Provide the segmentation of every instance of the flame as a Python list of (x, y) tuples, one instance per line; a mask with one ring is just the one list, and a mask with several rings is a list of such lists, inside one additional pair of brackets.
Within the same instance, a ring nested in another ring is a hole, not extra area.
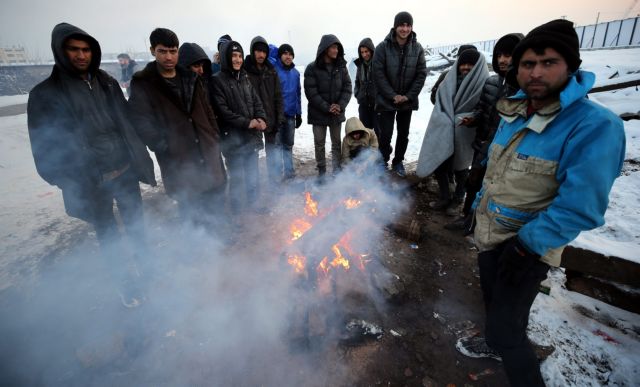
[(332, 246), (332, 249), (335, 255), (335, 258), (331, 261), (331, 265), (334, 267), (342, 266), (346, 271), (350, 268), (350, 264), (348, 259), (343, 256), (337, 244)]
[(343, 203), (347, 209), (351, 209), (356, 208), (362, 203), (360, 200), (354, 199), (350, 197), (350, 198), (347, 199), (343, 201)]
[(289, 255), (287, 261), (289, 265), (291, 265), (294, 269), (296, 273), (303, 273), (305, 269), (306, 261), (306, 257), (301, 255), (295, 254), (291, 254), (293, 255)]
[(314, 201), (311, 196), (311, 192), (305, 192), (306, 203), (305, 210), (305, 214), (312, 217), (316, 217), (318, 214), (318, 202)]
[(318, 271), (326, 275), (328, 275), (330, 267), (329, 268), (328, 258), (326, 257), (324, 257), (317, 267), (317, 271)]
[(294, 220), (290, 227), (291, 237), (290, 243), (298, 239), (307, 231), (312, 227), (312, 224), (302, 219), (299, 218)]

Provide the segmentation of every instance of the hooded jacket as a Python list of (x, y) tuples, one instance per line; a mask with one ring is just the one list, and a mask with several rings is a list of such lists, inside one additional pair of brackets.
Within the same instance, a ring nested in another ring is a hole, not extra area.
[(198, 44), (194, 43), (189, 43), (185, 42), (180, 46), (179, 51), (179, 57), (178, 64), (186, 69), (190, 69), (188, 67), (197, 62), (204, 61), (203, 67), (204, 73), (203, 77), (205, 82), (208, 81), (212, 74), (211, 60), (207, 56), (205, 52)]
[(260, 36), (256, 36), (251, 42), (250, 49), (250, 55), (247, 55), (244, 62), (245, 69), (254, 88), (258, 94), (262, 103), (267, 119), (266, 118), (267, 128), (265, 133), (273, 133), (277, 132), (278, 128), (285, 120), (283, 106), (283, 100), (279, 77), (272, 63), (266, 57), (262, 69), (258, 68), (253, 55), (256, 43), (263, 43), (268, 46), (266, 40)]
[[(345, 164), (351, 160), (351, 152), (357, 149), (371, 148), (378, 149), (379, 145), (377, 137), (375, 133), (372, 129), (366, 128), (358, 118), (354, 117), (348, 119), (345, 126), (345, 135), (341, 147), (341, 153), (342, 163)], [(362, 136), (357, 140), (352, 137), (351, 134), (358, 131), (362, 132)]]
[(197, 74), (178, 65), (175, 70), (180, 81), (181, 89), (180, 96), (176, 93), (167, 80), (162, 77), (158, 70), (156, 61), (152, 61), (141, 71), (134, 74), (131, 85), (131, 95), (129, 102), (132, 119), (140, 136), (148, 147), (155, 152), (160, 168), (166, 193), (177, 200), (187, 200), (207, 191), (220, 188), (226, 181), (226, 174), (221, 158), (219, 132), (215, 117), (208, 100), (202, 79)]
[[(308, 123), (312, 125), (332, 125), (346, 121), (345, 110), (352, 96), (352, 83), (346, 65), (343, 46), (335, 35), (323, 35), (317, 50), (316, 59), (306, 67), (304, 75), (304, 86), (305, 94), (308, 100)], [(324, 61), (325, 51), (333, 44), (338, 44), (338, 56), (334, 63), (328, 66)], [(331, 104), (338, 104), (341, 109), (340, 115), (334, 115), (329, 112)]]
[[(373, 60), (373, 71), (377, 94), (376, 101), (376, 111), (415, 110), (419, 108), (419, 95), (424, 85), (427, 74), (426, 61), (423, 47), (417, 42), (416, 33), (412, 31), (404, 47), (400, 47), (395, 38), (395, 30), (393, 28), (385, 39), (376, 47)], [(393, 98), (397, 95), (405, 95), (409, 100), (401, 105), (393, 104)]]
[[(375, 52), (375, 46), (370, 38), (365, 38), (360, 43), (358, 47), (358, 58), (354, 62), (357, 68), (354, 90), (354, 95), (355, 95), (359, 105), (364, 105), (373, 108), (375, 104), (376, 96), (376, 88), (374, 80), (372, 67), (373, 61), (373, 56)], [(371, 52), (371, 57), (368, 63), (365, 62), (360, 53), (360, 48), (367, 47)]]
[(541, 256), (541, 260), (549, 265), (560, 266), (562, 249), (581, 232), (603, 225), (610, 190), (623, 165), (625, 152), (625, 135), (622, 121), (611, 111), (587, 99), (586, 95), (596, 81), (593, 73), (579, 70), (570, 77), (558, 100), (527, 116), (528, 98), (521, 89), (515, 96), (498, 101), (498, 110), (503, 119), (491, 145), (483, 187), (474, 202), (476, 225), (474, 238), (480, 251), (491, 250), (515, 234), (528, 249)]
[[(101, 51), (98, 41), (82, 30), (65, 22), (53, 28), (51, 46), (55, 61), (51, 75), (30, 92), (27, 111), (29, 136), (36, 169), (44, 180), (61, 188), (66, 211), (68, 215), (92, 222), (94, 218), (92, 203), (95, 197), (96, 189), (102, 182), (103, 175), (128, 165), (136, 172), (139, 181), (152, 185), (156, 184), (153, 169), (153, 163), (147, 151), (127, 117), (126, 101), (118, 82), (104, 71), (100, 70)], [(92, 57), (87, 81), (79, 76), (64, 53), (64, 44), (71, 37), (90, 43)]]
[(212, 77), (212, 95), (219, 123), (223, 137), (224, 149), (225, 154), (248, 151), (256, 151), (263, 148), (262, 132), (256, 129), (249, 129), (251, 119), (261, 118), (266, 121), (266, 115), (260, 98), (251, 83), (243, 65), (239, 71), (234, 71), (231, 63), (232, 47), (240, 44), (234, 41), (221, 46), (221, 71)]
[(290, 118), (302, 114), (301, 105), (301, 91), (300, 74), (293, 63), (289, 66), (285, 66), (279, 58), (278, 58), (274, 65), (279, 77), (281, 86), (284, 108), (284, 112), (285, 116)]

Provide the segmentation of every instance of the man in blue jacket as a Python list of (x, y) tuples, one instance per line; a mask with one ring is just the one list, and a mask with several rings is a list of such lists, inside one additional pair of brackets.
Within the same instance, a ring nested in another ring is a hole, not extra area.
[[(579, 41), (571, 22), (564, 20), (555, 20), (533, 29), (515, 48), (512, 57), (513, 71), (520, 89), (513, 97), (501, 99), (496, 107), (503, 119), (490, 147), (483, 186), (475, 202), (475, 240), (480, 252), (478, 258), (480, 277), (486, 311), (486, 337), (485, 354), (493, 349), (502, 359), (510, 384), (516, 386), (544, 386), (537, 360), (526, 333), (530, 309), (537, 294), (540, 282), (545, 279), (550, 266), (560, 266), (562, 249), (581, 232), (603, 225), (610, 190), (623, 165), (625, 150), (625, 136), (622, 121), (609, 110), (588, 100), (586, 96), (596, 80), (594, 74), (580, 70)], [(472, 356), (480, 356), (477, 346), (464, 341), (458, 343), (458, 348)]]
[(279, 77), (282, 90), (282, 96), (284, 104), (284, 109), (285, 121), (281, 126), (277, 133), (276, 142), (281, 148), (285, 179), (291, 179), (295, 177), (292, 154), (292, 148), (294, 144), (295, 130), (300, 127), (302, 123), (301, 110), (301, 94), (300, 75), (293, 62), (295, 54), (291, 45), (284, 43), (277, 50), (278, 59), (275, 62), (275, 67)]

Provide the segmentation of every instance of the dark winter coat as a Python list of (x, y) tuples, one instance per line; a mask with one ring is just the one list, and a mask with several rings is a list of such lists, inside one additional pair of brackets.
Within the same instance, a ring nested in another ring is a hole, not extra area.
[[(365, 105), (374, 108), (376, 96), (376, 88), (373, 76), (372, 66), (373, 64), (373, 55), (375, 52), (374, 44), (370, 38), (365, 38), (360, 43), (358, 47), (358, 58), (354, 62), (357, 68), (354, 90), (354, 95), (355, 95), (359, 105)], [(372, 56), (367, 64), (360, 54), (360, 47), (367, 47), (371, 52)]]
[(155, 154), (160, 167), (166, 193), (179, 200), (186, 200), (201, 193), (221, 187), (226, 181), (226, 174), (221, 158), (218, 127), (201, 79), (197, 74), (180, 66), (176, 66), (176, 71), (181, 80), (182, 87), (181, 96), (177, 95), (158, 71), (156, 61), (148, 63), (144, 70), (135, 74), (132, 80), (132, 92), (129, 102), (132, 119), (140, 136), (144, 142)]
[[(50, 184), (60, 186), (67, 214), (90, 222), (94, 221), (93, 206), (96, 190), (102, 182), (103, 174), (128, 165), (136, 172), (139, 181), (155, 185), (153, 163), (147, 151), (127, 117), (127, 105), (118, 82), (99, 68), (101, 52), (98, 42), (84, 31), (70, 24), (62, 23), (54, 27), (51, 44), (56, 63), (50, 76), (30, 92), (27, 111), (29, 136), (36, 169), (40, 176)], [(89, 42), (92, 52), (92, 59), (89, 71), (90, 80), (86, 81), (76, 74), (64, 53), (64, 42), (73, 35), (82, 36)], [(102, 155), (118, 154), (114, 159)]]
[(258, 150), (263, 147), (262, 132), (256, 129), (249, 129), (251, 119), (261, 118), (266, 121), (266, 115), (259, 97), (252, 85), (246, 72), (243, 67), (238, 71), (233, 71), (231, 64), (232, 46), (238, 44), (236, 41), (222, 46), (221, 61), (221, 71), (212, 77), (212, 95), (224, 143), (224, 152), (234, 153), (249, 150)]
[[(333, 35), (324, 35), (318, 47), (316, 59), (306, 67), (304, 75), (304, 86), (305, 94), (308, 100), (308, 123), (312, 125), (332, 125), (346, 121), (345, 110), (352, 96), (352, 85), (344, 57), (344, 49), (337, 37)], [(338, 56), (333, 65), (328, 67), (324, 60), (325, 50), (334, 44), (338, 44)], [(335, 115), (329, 112), (331, 104), (338, 104), (341, 109), (340, 115)]]
[[(422, 46), (417, 41), (415, 32), (411, 33), (404, 47), (400, 47), (396, 40), (394, 28), (392, 29), (385, 39), (377, 46), (374, 54), (373, 63), (374, 80), (377, 88), (376, 111), (412, 110), (416, 110), (420, 107), (418, 97), (426, 79), (427, 73), (425, 54)], [(403, 95), (407, 97), (408, 101), (400, 105), (393, 104), (393, 98), (397, 95)]]
[(247, 56), (244, 62), (244, 67), (254, 88), (257, 92), (261, 101), (267, 118), (266, 120), (267, 126), (266, 133), (276, 133), (281, 123), (285, 122), (282, 93), (279, 78), (276, 70), (271, 62), (266, 58), (264, 62), (263, 68), (259, 69), (256, 64), (253, 54), (255, 44), (260, 42), (267, 44), (266, 40), (259, 36), (251, 40), (250, 52), (252, 54)]
[(185, 68), (185, 69), (189, 69), (189, 66), (197, 62), (204, 61), (203, 67), (204, 73), (203, 77), (206, 82), (210, 78), (212, 74), (211, 61), (205, 52), (198, 44), (194, 43), (189, 43), (185, 42), (180, 46), (179, 51), (179, 65)]

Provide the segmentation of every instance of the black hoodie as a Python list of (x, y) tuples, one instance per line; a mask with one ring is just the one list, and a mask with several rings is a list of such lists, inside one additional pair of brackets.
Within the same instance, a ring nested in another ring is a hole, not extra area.
[[(94, 220), (93, 205), (95, 189), (102, 181), (103, 174), (119, 169), (128, 164), (137, 174), (140, 181), (155, 185), (153, 164), (145, 148), (128, 119), (126, 101), (118, 82), (105, 72), (99, 69), (101, 52), (98, 42), (84, 31), (68, 23), (60, 23), (53, 29), (51, 46), (56, 63), (49, 77), (30, 92), (27, 111), (29, 135), (36, 168), (41, 177), (49, 183), (62, 188), (66, 212), (71, 216), (90, 221)], [(89, 68), (89, 75), (85, 81), (74, 68), (64, 53), (64, 43), (71, 38), (88, 42), (91, 48), (92, 58)]]
[(197, 62), (203, 61), (205, 62), (203, 66), (204, 72), (203, 77), (206, 82), (212, 74), (211, 65), (211, 61), (205, 52), (198, 44), (185, 42), (180, 46), (179, 51), (179, 57), (178, 64), (184, 68), (189, 69), (189, 66)]
[[(328, 34), (322, 37), (317, 51), (315, 60), (306, 67), (304, 75), (304, 86), (305, 94), (308, 100), (308, 123), (312, 125), (331, 125), (346, 121), (345, 110), (352, 96), (352, 83), (346, 65), (343, 46), (335, 35)], [(332, 44), (338, 44), (338, 56), (332, 66), (328, 66), (324, 61), (325, 52)], [(336, 116), (329, 112), (330, 104), (338, 104), (341, 109), (341, 114)]]
[[(375, 46), (370, 38), (364, 38), (360, 43), (358, 47), (358, 58), (354, 62), (357, 67), (357, 70), (354, 89), (354, 93), (357, 99), (358, 104), (367, 106), (373, 108), (375, 104), (376, 92), (372, 69), (373, 57), (375, 50)], [(371, 57), (368, 63), (365, 62), (360, 53), (362, 47), (368, 48), (371, 52)]]
[(262, 103), (267, 119), (266, 121), (267, 125), (266, 133), (273, 133), (277, 132), (279, 125), (285, 121), (284, 114), (283, 101), (280, 80), (274, 67), (268, 59), (268, 55), (265, 59), (262, 70), (258, 68), (253, 54), (255, 49), (255, 44), (262, 43), (268, 47), (267, 41), (259, 35), (251, 40), (250, 51), (250, 55), (247, 55), (244, 62), (244, 66), (248, 74), (250, 80), (254, 88), (258, 94)]

